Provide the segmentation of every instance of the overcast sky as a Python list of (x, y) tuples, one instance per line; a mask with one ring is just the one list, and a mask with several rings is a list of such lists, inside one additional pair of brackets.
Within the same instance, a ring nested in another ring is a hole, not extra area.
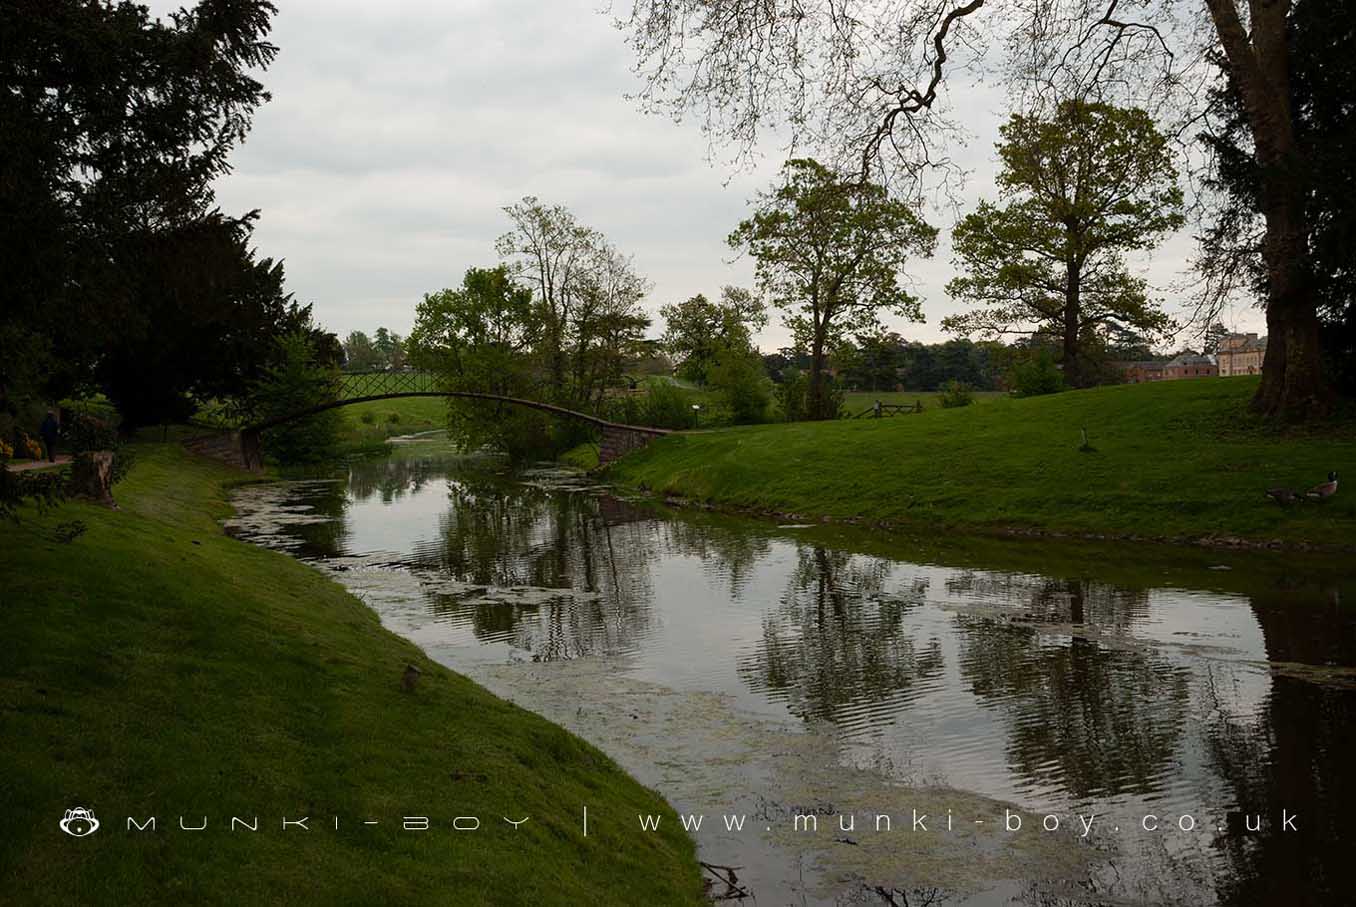
[[(254, 237), (262, 254), (285, 259), (289, 287), (301, 301), (313, 303), (319, 322), (342, 335), (383, 325), (405, 335), (422, 294), (458, 284), (467, 267), (495, 264), (494, 239), (507, 228), (502, 208), (528, 194), (566, 206), (628, 254), (654, 287), (645, 304), (651, 310), (699, 292), (715, 294), (724, 283), (752, 284), (750, 261), (735, 260), (723, 239), (747, 210), (749, 199), (771, 182), (784, 153), (771, 141), (752, 172), (709, 162), (699, 123), (647, 116), (626, 95), (639, 87), (625, 39), (591, 0), (275, 0), (280, 9), (271, 39), (281, 51), (263, 79), (274, 99), (259, 111), (248, 140), (233, 156), (234, 172), (217, 185), (219, 205), (234, 214), (258, 207), (263, 213)], [(951, 154), (973, 171), (966, 196), (993, 196), (993, 146), (1004, 107), (1001, 92), (958, 85), (949, 89), (974, 137)], [(935, 257), (911, 268), (927, 319), (925, 324), (890, 323), (909, 339), (940, 340), (940, 318), (955, 308), (942, 289), (954, 271), (944, 242)], [(1165, 289), (1182, 271), (1193, 246), (1185, 234), (1166, 243), (1144, 264), (1150, 281)], [(788, 334), (776, 317), (758, 340), (765, 351), (786, 345)], [(1230, 314), (1231, 327), (1259, 330), (1261, 314), (1245, 307)], [(956, 216), (950, 210), (929, 212), (929, 221), (948, 231)], [(182, 3), (153, 2), (157, 14)]]

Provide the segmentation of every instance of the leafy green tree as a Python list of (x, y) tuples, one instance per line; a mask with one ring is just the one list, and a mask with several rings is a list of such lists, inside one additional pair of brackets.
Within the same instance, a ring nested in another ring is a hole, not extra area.
[[(222, 368), (199, 325), (216, 320), (225, 295), (194, 296), (170, 280), (177, 268), (191, 271), (194, 279), (233, 256), (219, 255), (204, 263), (193, 259), (205, 232), (226, 235), (245, 221), (214, 215), (213, 180), (227, 171), (229, 151), (247, 134), (254, 109), (268, 97), (255, 75), (270, 64), (277, 49), (266, 40), (274, 7), (264, 0), (210, 0), (155, 21), (145, 6), (123, 0), (96, 3), (85, 0), (17, 0), (0, 6), (0, 212), (0, 281), (6, 297), (0, 309), (0, 395), (34, 393), (55, 397), (96, 384), (95, 372), (126, 337), (136, 347), (116, 349), (121, 362), (136, 363), (137, 354), (158, 351), (148, 338), (190, 349), (186, 358), (144, 372), (148, 382), (171, 383), (165, 388), (130, 388), (135, 371), (122, 371), (117, 382), (125, 398), (157, 403), (130, 413), (133, 423), (162, 415), (164, 406), (181, 406), (198, 385), (258, 377), (248, 371), (211, 375)], [(237, 334), (221, 347), (231, 352), (255, 337), (249, 357), (250, 368), (268, 358), (275, 335), (291, 325), (265, 322), (257, 334)], [(217, 272), (215, 281), (245, 283), (257, 277), (256, 264), (237, 254), (233, 271)], [(247, 299), (239, 323), (253, 320), (260, 311)]]
[(709, 370), (709, 385), (716, 390), (722, 403), (729, 409), (734, 424), (755, 424), (765, 421), (768, 408), (771, 399), (767, 379), (761, 358), (753, 348), (726, 347), (717, 354)]
[[(603, 242), (592, 250), (591, 261), (580, 282), (578, 299), (567, 331), (570, 392), (575, 405), (601, 413), (607, 389), (621, 386), (626, 367), (647, 355), (643, 342), (650, 320), (639, 305), (649, 288), (648, 283), (634, 271), (631, 260)], [(577, 423), (569, 423), (572, 429), (580, 428)]]
[(180, 225), (140, 236), (142, 269), (127, 281), (136, 303), (118, 332), (108, 339), (92, 373), (99, 389), (116, 405), (126, 427), (179, 421), (191, 415), (202, 401), (219, 401), (238, 411), (248, 410), (250, 388), (276, 360), (278, 337), (300, 331), (310, 335), (318, 357), (333, 362), (335, 338), (314, 324), (310, 306), (300, 306), (285, 289), (283, 264), (268, 258), (258, 259), (250, 245), (250, 219), (236, 220), (215, 214)]
[[(277, 339), (277, 364), (269, 367), (252, 391), (258, 413), (265, 418), (293, 413), (334, 400), (337, 394), (338, 369), (320, 360), (315, 342), (308, 333), (297, 331)], [(341, 416), (337, 409), (330, 409), (305, 418), (285, 422), (265, 432), (263, 440), (266, 453), (283, 465), (299, 465), (319, 463), (333, 458), (337, 453)]]
[[(476, 392), (532, 399), (537, 391), (536, 364), (531, 347), (540, 330), (531, 290), (516, 283), (505, 264), (490, 269), (472, 268), (466, 272), (460, 287), (426, 295), (416, 308), (415, 324), (406, 343), (412, 364), (438, 372), (447, 390)], [(449, 400), (449, 427), (466, 450), (491, 443), (517, 457), (547, 445), (548, 425), (540, 414), (524, 408), (496, 402), (456, 399)]]
[(1015, 363), (1011, 380), (1014, 393), (1020, 397), (1029, 397), (1057, 393), (1065, 389), (1065, 379), (1052, 354), (1048, 349), (1037, 349)]
[(371, 338), (364, 331), (351, 331), (343, 342), (345, 368), (349, 371), (359, 372), (376, 370), (380, 365), (381, 360)]
[(828, 351), (847, 333), (877, 327), (882, 312), (917, 321), (922, 319), (920, 302), (900, 285), (900, 275), (910, 254), (931, 255), (937, 234), (908, 204), (890, 198), (882, 186), (849, 178), (811, 159), (794, 159), (783, 165), (781, 182), (772, 192), (760, 194), (753, 216), (741, 222), (728, 238), (730, 246), (753, 255), (760, 287), (776, 306), (782, 309), (798, 343), (810, 352), (810, 367), (806, 406), (809, 419), (836, 418), (837, 412), (827, 386), (825, 367)]
[[(852, 386), (868, 391), (893, 390), (898, 381), (898, 370), (906, 343), (898, 333), (876, 330), (859, 333), (852, 345), (852, 356), (839, 364), (840, 372)], [(836, 358), (847, 352), (847, 344), (834, 353)]]
[(405, 365), (405, 353), (403, 341), (399, 334), (390, 331), (384, 327), (378, 327), (372, 340), (371, 344), (377, 360), (378, 367), (385, 369), (402, 369)]
[(704, 294), (698, 294), (682, 302), (661, 307), (660, 312), (665, 321), (665, 331), (662, 339), (665, 348), (678, 362), (677, 375), (698, 384), (707, 384), (709, 372), (718, 357), (727, 350), (748, 350), (752, 344), (752, 335), (767, 324), (766, 310), (761, 300), (747, 289), (727, 285), (722, 290), (720, 300), (712, 303)]
[(1164, 330), (1170, 322), (1158, 304), (1149, 297), (1146, 282), (1126, 271), (1124, 252), (1149, 249), (1183, 223), (1182, 196), (1168, 143), (1145, 111), (1067, 100), (1049, 117), (1015, 115), (1001, 128), (999, 190), (1008, 203), (1001, 207), (984, 200), (953, 231), (953, 247), (963, 275), (949, 282), (947, 292), (975, 308), (943, 319), (944, 329), (963, 334), (998, 335), (1047, 331), (1060, 337), (1065, 378), (1076, 387), (1091, 383), (1090, 370), (1080, 358), (1080, 348), (1089, 334), (1112, 324), (1150, 333)]
[(504, 209), (513, 227), (496, 241), (496, 249), (507, 261), (510, 275), (533, 291), (535, 302), (533, 352), (542, 365), (544, 378), (538, 389), (545, 399), (576, 408), (600, 409), (607, 386), (620, 381), (625, 361), (639, 356), (644, 327), (649, 323), (639, 303), (650, 287), (635, 271), (631, 260), (611, 245), (601, 233), (580, 223), (572, 212), (560, 205), (547, 205), (530, 196)]

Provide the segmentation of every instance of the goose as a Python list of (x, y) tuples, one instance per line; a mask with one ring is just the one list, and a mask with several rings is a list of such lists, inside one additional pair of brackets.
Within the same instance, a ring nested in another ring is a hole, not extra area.
[(1312, 500), (1322, 500), (1331, 497), (1336, 493), (1338, 485), (1338, 473), (1332, 470), (1328, 475), (1328, 481), (1313, 487), (1306, 493), (1305, 497)]
[(1338, 474), (1335, 470), (1328, 474), (1328, 481), (1312, 488), (1302, 494), (1292, 489), (1284, 487), (1277, 487), (1265, 490), (1265, 495), (1283, 506), (1287, 506), (1303, 500), (1321, 501), (1336, 494)]

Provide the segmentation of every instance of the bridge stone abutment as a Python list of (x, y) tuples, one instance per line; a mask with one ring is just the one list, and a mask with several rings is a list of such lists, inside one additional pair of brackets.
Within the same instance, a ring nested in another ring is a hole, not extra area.
[(627, 454), (644, 447), (655, 439), (669, 433), (666, 431), (613, 424), (603, 425), (599, 456), (599, 466), (606, 465)]

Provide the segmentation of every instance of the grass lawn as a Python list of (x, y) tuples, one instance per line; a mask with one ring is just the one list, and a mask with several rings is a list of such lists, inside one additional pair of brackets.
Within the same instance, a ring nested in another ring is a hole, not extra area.
[(396, 398), (346, 406), (339, 409), (342, 419), (341, 439), (345, 447), (357, 449), (379, 445), (390, 437), (447, 428), (447, 401), (441, 398), (417, 397), (413, 398)]
[[(381, 628), (374, 613), (321, 574), (287, 557), (225, 537), (216, 521), (227, 513), (222, 487), (242, 474), (169, 445), (140, 444), (133, 474), (115, 489), (120, 512), (74, 503), (0, 527), (0, 614), (5, 624), (0, 646), (0, 902), (13, 903), (698, 904), (701, 888), (693, 846), (672, 817), (654, 835), (635, 832), (636, 813), (672, 813), (661, 800), (580, 739), (427, 660), (417, 648)], [(87, 838), (66, 837), (57, 827), (65, 809), (90, 808), (103, 826)], [(424, 671), (416, 692), (402, 692), (397, 681), (411, 661)], [(128, 832), (126, 817), (159, 817), (155, 833)], [(58, 525), (80, 521), (87, 530), (72, 542), (59, 542)], [(429, 832), (402, 831), (402, 816), (429, 816)], [(260, 831), (228, 830), (229, 817), (259, 818)], [(310, 816), (309, 832), (281, 831), (281, 819)], [(452, 831), (457, 816), (479, 816), (480, 831)], [(179, 816), (190, 826), (210, 821), (205, 832), (179, 831)], [(589, 806), (589, 836), (581, 836), (580, 815)], [(514, 832), (502, 817), (531, 819)]]
[[(1270, 486), (1312, 487), (1335, 469), (1356, 483), (1356, 420), (1347, 418), (1300, 430), (1281, 430), (1258, 422), (1245, 411), (1258, 379), (1235, 378), (1099, 388), (1025, 400), (999, 399), (960, 409), (929, 408), (923, 414), (888, 418), (752, 427), (670, 436), (611, 466), (608, 477), (620, 482), (724, 506), (920, 527), (1016, 528), (1160, 538), (1240, 538), (1342, 546), (1356, 545), (1356, 489), (1345, 489), (1331, 500), (1282, 508), (1262, 494)], [(1094, 451), (1080, 451), (1084, 427)]]
[[(924, 411), (942, 406), (939, 401), (940, 391), (881, 391), (877, 392), (861, 391), (851, 391), (844, 394), (844, 409), (848, 414), (855, 416), (873, 407), (874, 403), (878, 398), (883, 404), (911, 405), (919, 401), (923, 402)], [(1008, 398), (1008, 393), (1001, 391), (970, 391), (976, 403), (993, 401)]]

